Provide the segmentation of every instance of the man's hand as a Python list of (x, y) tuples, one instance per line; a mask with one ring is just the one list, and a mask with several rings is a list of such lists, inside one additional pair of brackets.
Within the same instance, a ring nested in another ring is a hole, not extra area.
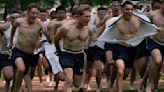
[(12, 49), (13, 43), (9, 43), (7, 46), (8, 49)]
[(164, 32), (164, 28), (162, 27), (158, 27), (158, 31), (160, 32)]

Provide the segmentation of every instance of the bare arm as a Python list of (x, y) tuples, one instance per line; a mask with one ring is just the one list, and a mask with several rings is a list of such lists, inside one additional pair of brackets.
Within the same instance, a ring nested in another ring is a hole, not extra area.
[(0, 32), (10, 27), (11, 22), (8, 22), (0, 24)]
[(60, 43), (59, 42), (65, 35), (68, 30), (67, 31), (64, 27), (60, 27), (62, 28), (59, 28), (54, 38), (54, 42), (57, 50), (59, 54), (61, 52), (60, 47)]
[(40, 26), (42, 30), (42, 32), (50, 43), (51, 43), (49, 35), (49, 32), (47, 31), (49, 31), (47, 27), (43, 24), (44, 23), (38, 20)]
[(10, 42), (8, 48), (12, 48), (13, 42), (13, 38), (15, 34), (17, 27), (20, 25), (19, 22), (15, 21), (12, 27), (11, 31)]

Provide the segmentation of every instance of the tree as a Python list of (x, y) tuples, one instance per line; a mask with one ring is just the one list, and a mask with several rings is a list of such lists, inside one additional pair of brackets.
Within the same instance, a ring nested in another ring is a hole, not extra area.
[[(5, 10), (4, 14), (3, 19), (5, 19), (8, 13), (9, 14), (10, 13), (12, 9), (16, 7), (19, 8), (19, 0), (4, 0), (5, 6)], [(10, 2), (10, 3), (9, 4), (9, 2)]]

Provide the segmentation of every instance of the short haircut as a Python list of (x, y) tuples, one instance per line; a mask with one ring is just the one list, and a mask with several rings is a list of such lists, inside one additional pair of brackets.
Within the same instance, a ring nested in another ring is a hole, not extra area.
[(124, 7), (128, 4), (132, 5), (133, 6), (134, 6), (132, 2), (128, 0), (124, 2), (121, 6), (122, 7)]
[(101, 7), (97, 9), (97, 11), (106, 10), (108, 10), (106, 8), (102, 7)]
[(15, 8), (11, 9), (11, 10), (10, 14), (17, 13), (21, 14), (19, 13), (21, 13), (20, 10), (19, 10)]
[(34, 3), (30, 3), (27, 8), (27, 11), (31, 11), (32, 8), (38, 8), (38, 6)]
[(60, 6), (56, 8), (56, 12), (59, 12), (57, 11), (62, 10), (66, 12), (66, 9), (62, 6)]
[(77, 10), (77, 15), (81, 16), (82, 14), (83, 16), (84, 11), (88, 11), (86, 10), (90, 11), (90, 6), (87, 4), (83, 4), (79, 6)]
[(74, 7), (71, 12), (72, 15), (77, 15), (77, 11), (78, 7)]
[(46, 9), (40, 9), (40, 12), (46, 12)]
[(120, 4), (120, 1), (118, 0), (113, 0), (111, 4), (112, 6), (117, 3), (118, 4)]

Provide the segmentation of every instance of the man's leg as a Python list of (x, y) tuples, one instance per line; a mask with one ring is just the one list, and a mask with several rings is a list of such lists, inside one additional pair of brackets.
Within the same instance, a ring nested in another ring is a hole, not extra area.
[(65, 82), (63, 87), (62, 92), (72, 92), (73, 76), (73, 69), (71, 68), (65, 68), (64, 71), (65, 78)]
[(25, 69), (26, 68), (24, 63), (23, 59), (19, 57), (19, 59), (18, 57), (15, 61), (16, 68), (17, 66), (16, 73), (13, 85), (14, 85), (13, 88), (12, 92), (19, 92), (20, 86), (21, 86), (23, 77), (24, 77)]
[(98, 60), (97, 59), (94, 63), (96, 70), (96, 81), (98, 89), (97, 92), (99, 92), (101, 89), (101, 81), (103, 69), (103, 65), (102, 61)]
[(123, 84), (122, 86), (123, 80), (124, 79), (122, 79), (124, 74), (125, 66), (124, 61), (122, 59), (118, 59), (117, 61), (116, 59), (116, 65), (117, 71), (116, 80), (117, 92), (122, 92), (122, 88)]
[(135, 80), (136, 76), (140, 75), (141, 79), (143, 75), (141, 72), (141, 71), (144, 72), (142, 70), (144, 66), (146, 63), (147, 57), (141, 57), (143, 58), (136, 59), (134, 62), (132, 71), (130, 81), (130, 83), (131, 89)]
[(161, 68), (162, 58), (161, 53), (159, 49), (154, 49), (151, 53), (151, 57), (152, 61), (150, 65), (150, 68), (149, 73), (150, 71), (149, 76), (149, 82), (148, 86), (146, 90), (150, 92), (151, 92), (151, 90), (156, 88), (157, 87), (160, 74), (160, 66)]
[[(107, 82), (108, 84), (110, 82), (110, 76), (112, 75), (110, 75), (112, 71), (111, 72), (111, 68), (114, 63), (112, 52), (113, 51), (106, 51), (105, 55), (106, 57), (106, 62), (104, 68), (106, 74)], [(111, 64), (112, 64), (112, 65), (111, 66)], [(108, 86), (109, 86), (110, 85), (108, 85)]]
[(5, 92), (8, 92), (9, 90), (10, 82), (13, 78), (14, 75), (13, 71), (14, 73), (13, 68), (12, 66), (6, 66), (4, 67), (3, 68), (3, 74), (6, 82), (5, 87)]
[(87, 65), (86, 70), (86, 75), (85, 84), (85, 88), (88, 89), (90, 80), (91, 80), (93, 67), (93, 62), (95, 61), (89, 61), (85, 62), (87, 63), (86, 67)]
[(31, 76), (32, 72), (31, 74), (32, 71), (30, 71), (34, 68), (30, 67), (29, 68), (28, 73), (24, 75), (24, 79), (28, 92), (32, 92), (32, 81)]

